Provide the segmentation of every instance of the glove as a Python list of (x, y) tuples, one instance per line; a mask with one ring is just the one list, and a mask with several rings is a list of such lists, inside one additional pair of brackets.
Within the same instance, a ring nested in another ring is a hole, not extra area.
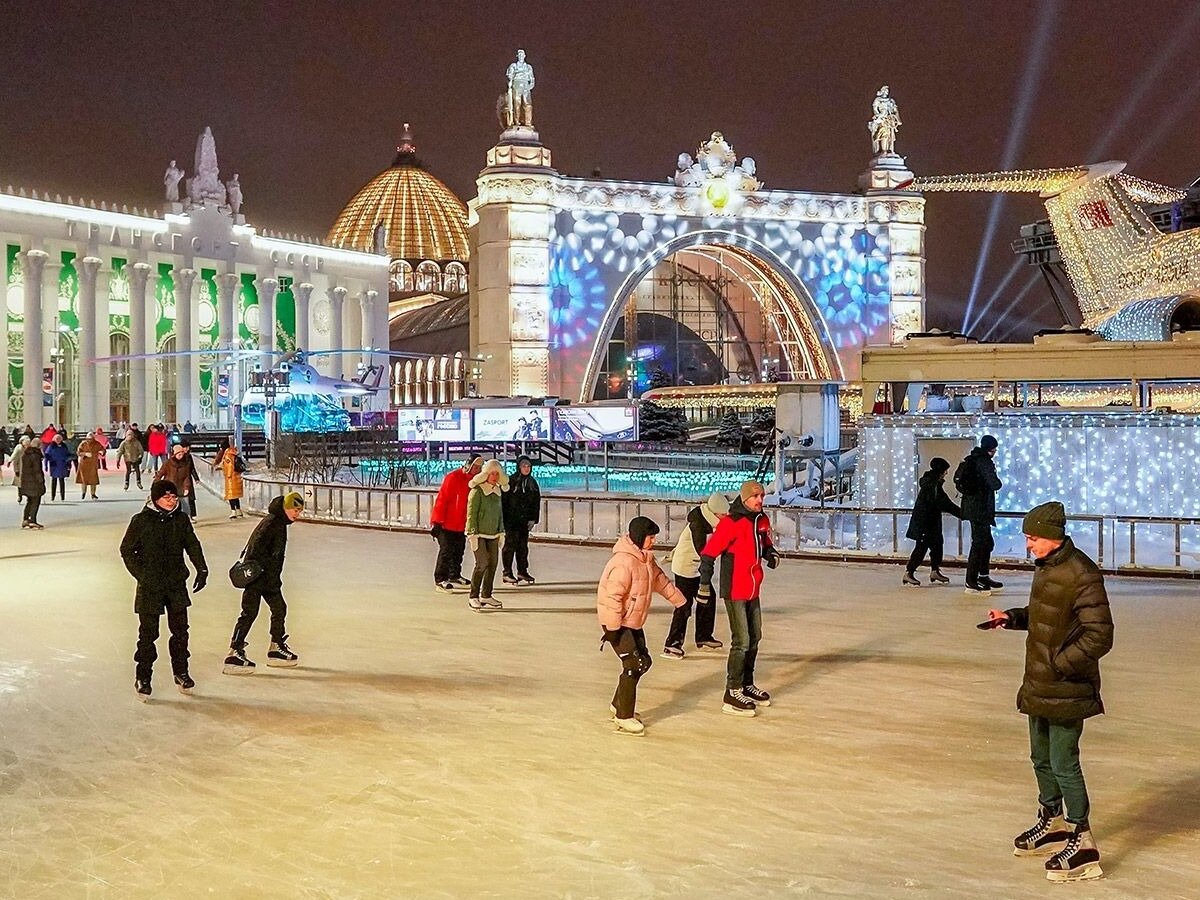
[(771, 553), (766, 559), (767, 567), (773, 570), (778, 566), (780, 558), (777, 553)]
[(434, 523), (429, 529), (429, 534), (436, 540), (438, 540), (440, 534), (443, 530), (443, 526), (439, 523)]
[(479, 536), (476, 534), (471, 534), (468, 539), (472, 552), (477, 552), (479, 544)]
[(600, 650), (603, 651), (603, 647), (605, 643), (612, 643), (615, 649), (625, 629), (621, 627), (611, 630), (606, 627), (602, 626), (603, 633), (600, 640)]
[(193, 593), (196, 593), (202, 590), (206, 586), (208, 575), (208, 570), (198, 570), (195, 579), (192, 589)]
[(701, 584), (697, 590), (696, 598), (699, 603), (706, 604), (712, 600), (713, 594), (713, 590), (711, 582)]

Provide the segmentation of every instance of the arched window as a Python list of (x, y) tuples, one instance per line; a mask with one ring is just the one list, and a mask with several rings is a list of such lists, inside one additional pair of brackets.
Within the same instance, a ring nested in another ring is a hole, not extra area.
[(410, 406), (415, 404), (414, 387), (414, 380), (413, 362), (411, 359), (404, 362), (403, 377), (403, 405)]
[[(179, 358), (173, 355), (162, 355), (157, 362), (157, 388), (159, 392), (158, 411), (168, 421), (174, 421), (177, 417), (177, 402), (176, 398)], [(161, 342), (159, 352), (163, 354), (173, 354), (177, 348), (175, 335), (170, 335)]]
[(460, 263), (456, 262), (449, 262), (446, 267), (443, 276), (443, 292), (449, 295), (456, 295), (465, 293), (468, 289), (466, 268)]
[(449, 402), (449, 357), (444, 355), (438, 358), (438, 403), (444, 404)]
[[(110, 382), (113, 390), (128, 392), (130, 388), (130, 360), (126, 359), (112, 361), (110, 371)], [(128, 335), (116, 331), (110, 333), (110, 356), (128, 356), (130, 352), (130, 340)]]
[(416, 268), (415, 290), (419, 292), (438, 292), (441, 287), (441, 271), (436, 263), (427, 260), (420, 263)]
[(390, 273), (391, 283), (391, 290), (398, 292), (412, 292), (414, 283), (412, 266), (404, 260), (394, 260), (391, 265)]
[(452, 365), (452, 400), (457, 400), (462, 399), (464, 392), (465, 370), (465, 364), (462, 351), (454, 353)]

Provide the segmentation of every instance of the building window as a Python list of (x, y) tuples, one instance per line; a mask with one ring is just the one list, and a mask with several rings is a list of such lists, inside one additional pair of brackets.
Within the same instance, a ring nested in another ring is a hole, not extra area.
[(424, 293), (441, 291), (441, 272), (437, 264), (431, 261), (424, 261), (416, 267), (415, 290)]

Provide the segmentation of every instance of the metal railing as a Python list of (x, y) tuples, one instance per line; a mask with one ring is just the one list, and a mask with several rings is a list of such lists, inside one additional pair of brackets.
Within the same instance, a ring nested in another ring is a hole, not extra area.
[[(904, 537), (912, 510), (799, 507), (767, 508), (777, 549), (790, 556), (845, 560), (898, 562), (907, 558), (912, 544)], [(1200, 577), (1200, 518), (1177, 518), (1081, 515), (1069, 517), (1068, 531), (1076, 545), (1107, 571)], [(250, 474), (245, 479), (244, 508), (263, 513), (271, 498), (291, 489), (303, 493), (307, 501), (305, 517), (317, 521), (397, 530), (426, 531), (437, 490), (431, 487), (396, 490), (339, 484), (297, 483)], [(625, 532), (628, 521), (639, 514), (651, 517), (661, 526), (659, 544), (672, 545), (687, 528), (687, 514), (699, 501), (652, 500), (610, 496), (543, 495), (541, 520), (530, 536), (537, 540), (609, 545)], [(997, 512), (992, 562), (1004, 566), (1031, 566), (1021, 529), (1022, 512)], [(947, 519), (945, 559), (964, 562), (970, 543), (968, 522)]]

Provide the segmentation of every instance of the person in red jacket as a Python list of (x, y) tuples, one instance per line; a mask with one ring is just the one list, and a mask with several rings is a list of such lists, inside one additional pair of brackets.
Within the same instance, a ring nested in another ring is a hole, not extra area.
[(760, 591), (764, 575), (763, 562), (772, 569), (777, 566), (779, 558), (771, 540), (769, 519), (762, 511), (765, 489), (757, 481), (747, 481), (741, 486), (738, 499), (731, 505), (729, 514), (720, 520), (701, 553), (699, 601), (711, 602), (710, 584), (717, 557), (722, 559), (720, 595), (725, 602), (731, 629), (731, 643), (727, 668), (727, 682), (721, 711), (730, 715), (755, 716), (757, 706), (770, 706), (770, 695), (754, 685), (754, 668), (761, 635)]
[(439, 551), (434, 572), (435, 585), (438, 591), (451, 594), (456, 586), (469, 586), (471, 581), (463, 578), (461, 570), (466, 543), (466, 526), (468, 497), (470, 490), (470, 480), (481, 471), (483, 462), (481, 456), (473, 456), (460, 468), (452, 471), (446, 475), (436, 497), (430, 519), (430, 533), (438, 543)]

